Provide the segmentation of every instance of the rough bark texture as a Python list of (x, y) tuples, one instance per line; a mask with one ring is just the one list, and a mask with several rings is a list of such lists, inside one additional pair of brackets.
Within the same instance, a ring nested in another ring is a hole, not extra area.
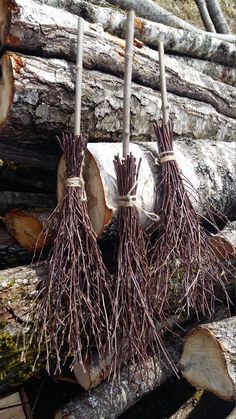
[(206, 4), (210, 15), (216, 29), (218, 33), (229, 34), (230, 32), (230, 30), (226, 20), (223, 14), (220, 6), (218, 0), (206, 0)]
[[(55, 419), (61, 419), (65, 418), (76, 419), (90, 419), (88, 418), (98, 419), (102, 418), (107, 419), (112, 419), (116, 418), (135, 403), (142, 397), (159, 386), (173, 375), (173, 371), (161, 361), (155, 360), (155, 365), (151, 357), (150, 360), (140, 365), (135, 374), (133, 367), (127, 371), (121, 372), (120, 384), (114, 385), (106, 381), (96, 388), (91, 391), (89, 395), (87, 391), (78, 398), (72, 401), (65, 406), (60, 408), (55, 415)], [(174, 361), (177, 362), (180, 351), (181, 343), (175, 339), (170, 339), (166, 345)], [(140, 379), (140, 371), (147, 373), (148, 380)]]
[(184, 344), (183, 353), (180, 362), (183, 375), (191, 384), (199, 388), (203, 388), (214, 393), (219, 397), (226, 400), (232, 400), (236, 398), (236, 317), (232, 317), (224, 320), (202, 325), (192, 331), (187, 337)]
[(219, 64), (208, 61), (182, 56), (177, 56), (169, 55), (170, 58), (172, 58), (173, 62), (185, 64), (195, 69), (196, 70), (205, 74), (217, 81), (221, 81), (235, 87), (236, 85), (236, 74), (235, 69)]
[[(235, 43), (235, 35), (210, 34), (200, 30), (196, 32), (190, 32), (186, 29), (182, 30), (175, 29), (162, 24), (157, 24), (148, 20), (137, 18), (135, 22), (136, 29), (135, 36), (142, 41), (152, 46), (157, 47), (158, 37), (162, 37), (165, 44), (165, 48), (188, 55), (201, 58), (208, 58), (213, 61), (219, 61), (234, 66), (235, 55), (233, 45), (229, 45), (228, 42)], [(125, 24), (126, 18), (124, 13), (117, 10), (92, 5), (87, 2), (73, 0), (69, 3), (66, 3), (65, 9), (73, 13), (84, 16), (86, 20), (102, 24), (103, 28), (108, 32), (125, 37)], [(220, 37), (227, 38), (222, 40), (216, 38)], [(222, 54), (226, 58), (222, 61)], [(158, 5), (152, 3), (154, 7)], [(62, 1), (62, 8), (64, 6)], [(47, 1), (51, 4), (50, 0)], [(139, 5), (140, 3), (134, 2)]]
[(4, 45), (9, 29), (10, 18), (8, 4), (8, 0), (1, 0), (0, 3), (0, 52), (1, 50), (3, 45)]
[[(173, 373), (162, 359), (159, 362), (158, 358), (153, 369), (153, 361), (151, 360), (138, 366), (135, 372), (131, 368), (122, 372), (120, 383), (115, 385), (112, 389), (112, 383), (104, 382), (98, 387), (94, 389), (89, 393), (87, 392), (60, 409), (55, 415), (55, 419), (61, 419), (65, 418), (76, 419), (86, 419), (90, 418), (99, 419), (112, 419), (116, 418), (131, 406), (139, 399), (149, 392), (153, 390), (167, 380)], [(177, 337), (168, 337), (166, 340), (167, 349), (174, 362), (178, 365), (178, 353), (182, 345), (182, 335)], [(215, 316), (220, 319), (225, 318), (226, 314), (225, 309), (219, 309)], [(146, 368), (147, 380), (141, 380), (139, 371)]]
[(0, 147), (0, 153), (1, 159), (21, 164), (22, 165), (27, 165), (49, 171), (55, 172), (58, 165), (59, 157), (61, 154), (61, 150), (57, 147), (47, 149), (48, 144), (44, 142), (44, 147), (39, 147), (36, 145), (29, 144), (24, 142), (24, 138), (20, 138), (18, 143), (11, 141), (7, 138), (3, 139), (1, 136)]
[[(45, 5), (38, 5), (29, 0), (25, 3), (21, 0), (17, 0), (17, 7), (13, 14), (8, 45), (20, 51), (29, 52), (35, 55), (43, 55), (49, 57), (60, 57), (75, 61), (76, 36), (77, 20), (76, 16)], [(165, 59), (167, 77), (168, 91), (180, 96), (184, 96), (211, 104), (219, 112), (236, 119), (236, 101), (234, 97), (234, 89), (219, 82), (213, 82), (211, 78), (188, 67), (174, 59), (167, 58)], [(98, 26), (93, 26), (97, 31), (91, 29), (90, 24), (84, 40), (84, 67), (110, 74), (123, 76), (124, 64), (124, 53), (123, 44), (119, 45), (120, 40), (103, 33), (98, 33)], [(142, 85), (158, 89), (160, 85), (158, 54), (146, 47), (140, 49), (135, 47), (135, 56), (133, 68), (133, 80)], [(53, 33), (53, 37), (49, 34)]]
[(0, 226), (0, 269), (5, 269), (8, 267), (12, 267), (25, 264), (30, 263), (32, 258), (32, 254), (21, 247), (12, 236), (8, 233), (4, 227)]
[[(74, 87), (75, 65), (61, 60), (22, 56), (14, 54), (6, 55), (2, 57), (6, 61), (10, 58), (14, 69), (14, 80), (15, 96), (5, 124), (1, 131), (1, 138), (10, 142), (25, 139), (28, 143), (43, 142), (51, 144), (62, 131), (72, 129), (74, 113)], [(82, 118), (82, 129), (89, 134), (91, 140), (100, 141), (120, 141), (122, 113), (123, 82), (117, 77), (95, 71), (85, 70), (83, 79)], [(234, 138), (236, 130), (236, 120), (222, 115), (215, 111), (211, 105), (169, 94), (170, 115), (174, 122), (174, 130), (177, 135), (187, 136), (191, 138), (209, 138), (230, 141)], [(131, 116), (131, 140), (146, 141), (154, 138), (152, 122), (157, 119), (161, 118), (161, 95), (150, 88), (141, 87), (133, 82), (132, 87)]]
[(8, 211), (15, 208), (22, 208), (26, 209), (35, 208), (55, 208), (55, 196), (50, 194), (23, 192), (0, 191), (0, 215), (4, 215)]

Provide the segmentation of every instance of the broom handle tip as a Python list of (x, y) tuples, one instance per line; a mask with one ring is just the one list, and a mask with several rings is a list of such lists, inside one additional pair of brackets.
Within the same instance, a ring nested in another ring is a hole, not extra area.
[(161, 93), (162, 105), (163, 121), (165, 125), (168, 123), (169, 117), (169, 108), (167, 98), (167, 94), (166, 81), (165, 72), (164, 53), (164, 44), (162, 40), (159, 40), (158, 43), (159, 60), (160, 76), (160, 85)]
[(76, 70), (75, 93), (75, 116), (74, 133), (75, 137), (80, 135), (81, 127), (80, 129), (81, 123), (81, 110), (82, 88), (82, 84), (83, 62), (83, 49), (84, 27), (84, 23), (83, 18), (79, 17), (78, 20), (77, 35), (77, 39), (76, 62)]
[(126, 33), (125, 52), (125, 62), (124, 81), (124, 85), (123, 108), (123, 124), (122, 139), (123, 157), (125, 158), (129, 154), (130, 132), (130, 114), (131, 92), (132, 68), (133, 50), (134, 30), (134, 26), (135, 12), (132, 10), (127, 13)]

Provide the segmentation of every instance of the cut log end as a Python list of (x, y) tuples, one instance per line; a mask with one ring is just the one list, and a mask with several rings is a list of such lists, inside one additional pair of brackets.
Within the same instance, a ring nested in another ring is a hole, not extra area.
[[(112, 216), (112, 209), (107, 206), (105, 197), (104, 188), (101, 177), (99, 168), (92, 154), (87, 150), (85, 156), (84, 169), (85, 187), (87, 199), (88, 209), (89, 216), (93, 226), (95, 232), (98, 237), (103, 233), (105, 227), (111, 222)], [(65, 192), (65, 180), (66, 176), (65, 171), (65, 163), (63, 158), (61, 158), (58, 169), (57, 182), (57, 198), (59, 203), (62, 199)]]
[(4, 54), (0, 62), (0, 129), (4, 124), (5, 122), (13, 100), (14, 90), (13, 86), (14, 86), (13, 74), (12, 67), (12, 63), (11, 58), (7, 55), (9, 54)]
[(225, 400), (233, 400), (235, 397), (234, 385), (228, 373), (227, 366), (223, 355), (221, 346), (212, 333), (203, 329), (200, 328), (193, 330), (187, 338), (184, 346), (184, 350), (180, 361), (181, 369), (184, 377), (193, 385), (198, 388), (203, 388), (214, 393), (219, 397)]

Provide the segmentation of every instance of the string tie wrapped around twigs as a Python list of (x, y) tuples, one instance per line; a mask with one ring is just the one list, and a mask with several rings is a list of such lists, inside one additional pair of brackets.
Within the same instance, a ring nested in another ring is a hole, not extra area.
[(76, 187), (83, 188), (84, 186), (84, 180), (80, 177), (68, 177), (65, 183), (66, 188), (67, 187)]
[(176, 160), (174, 153), (174, 151), (172, 150), (166, 150), (168, 151), (164, 151), (160, 153), (159, 154), (159, 161), (161, 164), (165, 163), (169, 161), (173, 161)]

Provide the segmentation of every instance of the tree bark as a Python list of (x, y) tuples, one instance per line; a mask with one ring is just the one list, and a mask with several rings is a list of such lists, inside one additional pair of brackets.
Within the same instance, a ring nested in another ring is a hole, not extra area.
[(179, 410), (172, 415), (169, 419), (187, 419), (191, 413), (192, 412), (193, 412), (195, 407), (194, 404), (193, 398), (191, 398), (181, 406)]
[(215, 27), (217, 32), (225, 34), (229, 34), (230, 32), (229, 26), (228, 25), (226, 19), (225, 19), (220, 6), (218, 0), (206, 0), (206, 4), (210, 15)]
[(195, 0), (196, 3), (200, 13), (203, 23), (205, 27), (208, 32), (216, 32), (215, 28), (208, 11), (205, 0)]
[[(153, 0), (145, 0), (141, 2), (137, 2), (136, 0), (108, 0), (108, 2), (112, 4), (117, 6), (117, 5), (126, 10), (130, 10), (132, 9), (136, 11), (137, 15), (149, 20), (156, 22), (161, 23), (168, 26), (172, 26), (175, 28), (180, 28), (185, 30), (189, 32), (193, 32), (197, 33), (204, 34), (204, 31), (181, 19), (152, 1)], [(212, 33), (211, 36), (215, 38), (215, 33)], [(220, 33), (220, 38), (222, 35)], [(233, 40), (230, 42), (234, 42)]]
[(54, 208), (56, 203), (54, 195), (50, 194), (24, 192), (4, 191), (0, 191), (0, 215), (5, 215), (6, 212), (16, 208), (28, 209), (37, 208)]
[(203, 73), (209, 76), (213, 79), (236, 87), (236, 74), (235, 69), (230, 67), (208, 61), (203, 60), (189, 57), (181, 56), (169, 55), (173, 62), (177, 63), (175, 64), (181, 63), (193, 68), (201, 73)]
[[(77, 17), (45, 5), (39, 5), (29, 0), (25, 3), (20, 0), (14, 0), (18, 3), (13, 15), (10, 30), (9, 47), (36, 55), (40, 54), (49, 57), (64, 58), (75, 61)], [(234, 97), (234, 89), (219, 82), (214, 82), (208, 77), (203, 75), (175, 60), (165, 57), (168, 91), (179, 96), (184, 96), (211, 104), (219, 112), (236, 119), (236, 97)], [(118, 44), (123, 41), (110, 36), (104, 33), (100, 34), (91, 29), (90, 25), (84, 39), (84, 66), (91, 70), (99, 69), (100, 71), (114, 75), (123, 76), (124, 66), (124, 51), (123, 44)], [(142, 85), (157, 89), (160, 85), (158, 54), (146, 47), (141, 48), (135, 48), (135, 57), (133, 65), (133, 80)], [(33, 16), (37, 9), (37, 21)], [(55, 33), (52, 38), (49, 33)], [(109, 53), (109, 61), (107, 58)]]
[(185, 341), (183, 351), (180, 362), (181, 368), (183, 375), (190, 383), (196, 387), (205, 389), (212, 392), (222, 399), (229, 400), (236, 399), (236, 317), (232, 317), (221, 321), (202, 325), (193, 330), (187, 337)]
[[(85, 419), (92, 418), (97, 419), (101, 418), (108, 419), (113, 419), (118, 417), (134, 404), (142, 397), (159, 386), (172, 376), (173, 372), (163, 359), (155, 359), (155, 367), (151, 359), (136, 367), (131, 367), (127, 370), (122, 370), (120, 383), (113, 385), (106, 381), (90, 392), (85, 393), (80, 396), (59, 409), (55, 416), (55, 419), (61, 419), (68, 417), (71, 419)], [(165, 344), (173, 362), (178, 366), (178, 354), (182, 345), (182, 336), (166, 338)], [(225, 309), (217, 311), (216, 318), (225, 318)], [(146, 380), (140, 376), (140, 371), (146, 373)]]
[[(30, 167), (43, 169), (44, 171), (49, 172), (47, 171), (55, 172), (57, 168), (59, 159), (61, 152), (59, 145), (59, 143), (57, 147), (56, 146), (48, 148), (49, 144), (45, 143), (45, 141), (43, 145), (34, 145), (25, 143), (23, 138), (19, 139), (17, 143), (9, 141), (9, 137), (5, 139), (1, 138), (0, 145), (0, 152), (1, 160), (4, 160), (20, 164), (21, 165), (29, 165)], [(50, 186), (47, 187), (50, 189)]]
[[(22, 56), (12, 53), (3, 55), (2, 61), (9, 67), (12, 63), (14, 82), (11, 82), (12, 75), (10, 71), (5, 87), (7, 91), (10, 85), (11, 94), (5, 98), (9, 108), (8, 116), (1, 131), (1, 137), (4, 141), (15, 142), (24, 138), (29, 144), (42, 143), (47, 143), (50, 137), (50, 144), (56, 144), (56, 136), (73, 128), (74, 100), (74, 87), (75, 65), (61, 60)], [(120, 141), (121, 135), (123, 82), (116, 77), (95, 71), (84, 70), (82, 109), (82, 129), (90, 135), (90, 139), (94, 141)], [(228, 141), (233, 140), (236, 130), (236, 120), (222, 115), (215, 111), (211, 105), (169, 94), (168, 98), (171, 110), (170, 117), (174, 122), (174, 134), (195, 138), (211, 138)], [(151, 89), (132, 83), (131, 116), (131, 140), (141, 141), (148, 141), (155, 138), (151, 122), (161, 118), (161, 101), (160, 94)], [(15, 95), (12, 103), (10, 99), (15, 88)], [(117, 115), (114, 119), (114, 110)], [(1, 116), (5, 113), (0, 111)]]
[(8, 0), (1, 0), (0, 3), (0, 52), (5, 42), (7, 35), (9, 31), (10, 17), (10, 13), (9, 9)]
[(4, 227), (0, 226), (0, 269), (5, 269), (10, 267), (14, 267), (20, 265), (29, 264), (32, 259), (32, 254), (21, 247), (12, 236), (8, 233)]

